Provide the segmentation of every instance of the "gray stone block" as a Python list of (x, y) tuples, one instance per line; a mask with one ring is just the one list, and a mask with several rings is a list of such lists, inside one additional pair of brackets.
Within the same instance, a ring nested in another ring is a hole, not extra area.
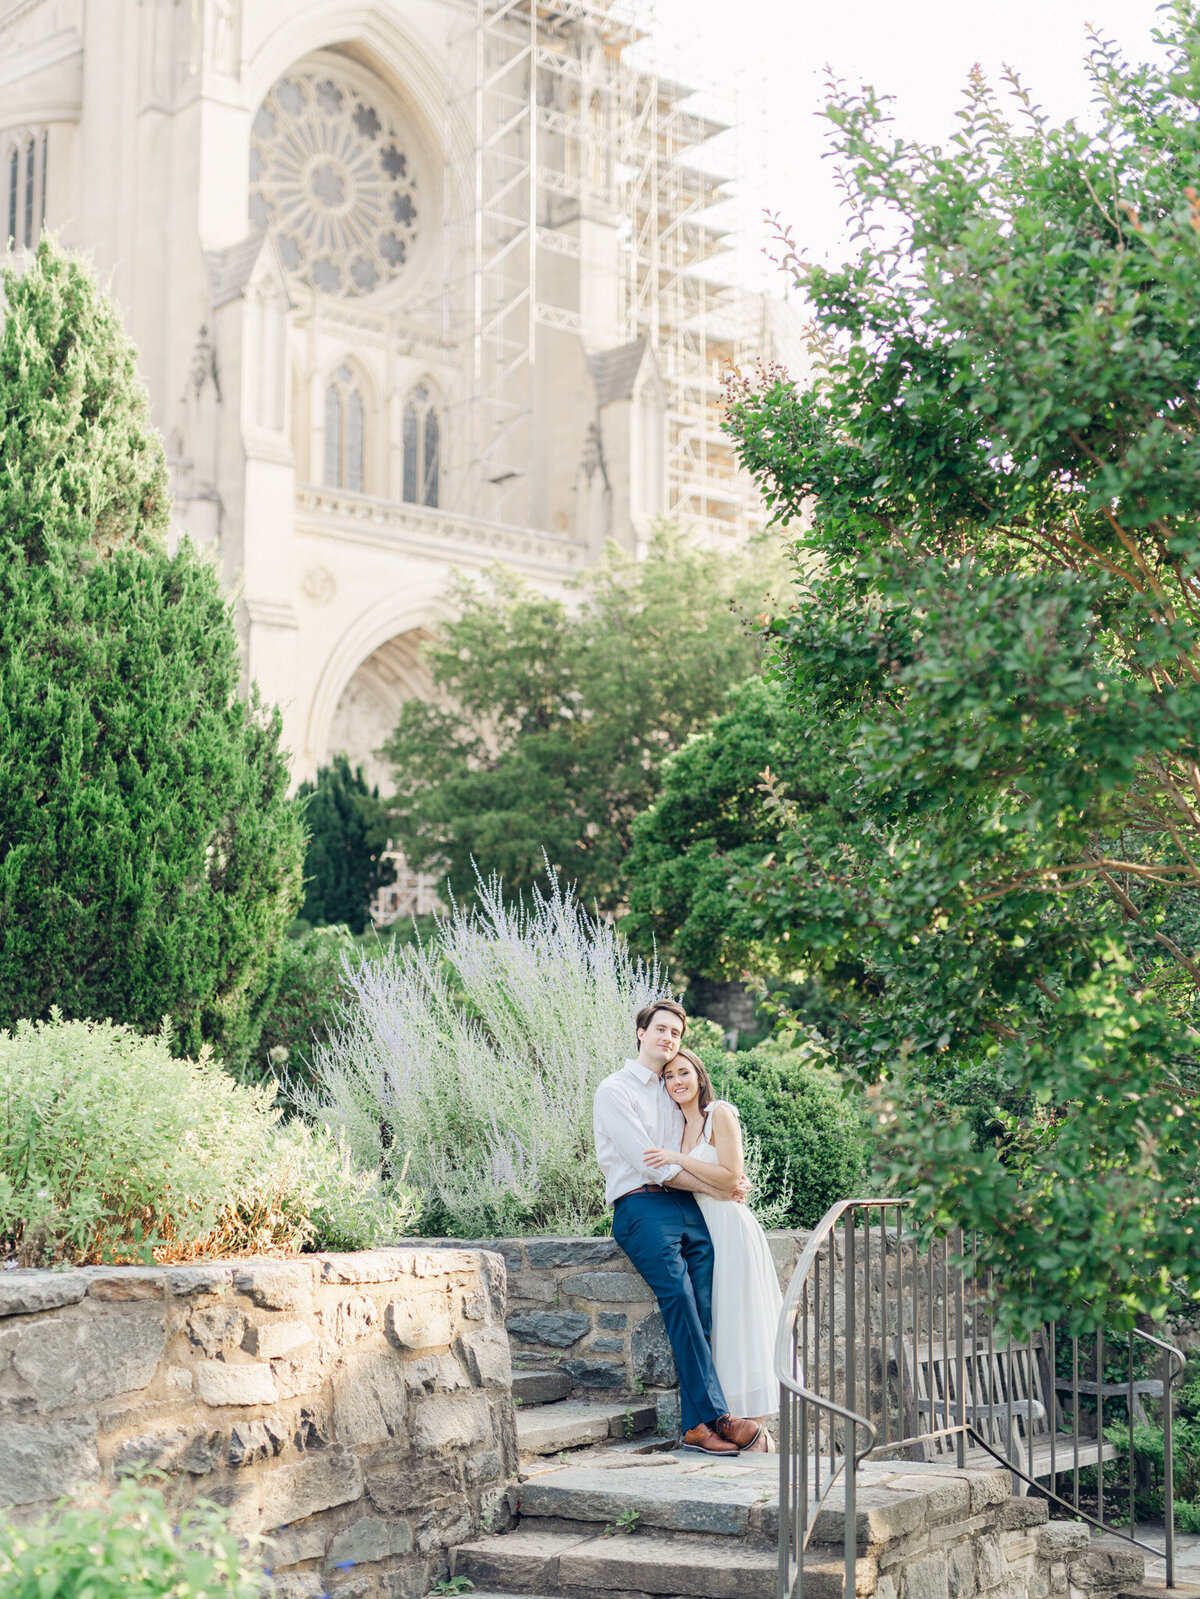
[(948, 1551), (946, 1568), (949, 1599), (968, 1599), (975, 1589), (975, 1561), (973, 1546), (968, 1541)]
[(264, 1262), (250, 1264), (236, 1271), (233, 1282), (236, 1291), (247, 1295), (256, 1306), (265, 1309), (306, 1313), (312, 1309), (313, 1266), (306, 1262)]
[(204, 1403), (214, 1407), (252, 1405), (276, 1403), (278, 1396), (276, 1384), (269, 1366), (257, 1364), (231, 1365), (219, 1360), (206, 1360), (198, 1363), (195, 1373), (197, 1392)]
[(231, 1284), (232, 1276), (231, 1270), (209, 1265), (189, 1265), (172, 1268), (169, 1277), (170, 1292), (176, 1297), (187, 1298), (209, 1293), (220, 1293)]
[(472, 1380), (477, 1386), (510, 1389), (512, 1382), (512, 1364), (508, 1337), (503, 1328), (490, 1326), (465, 1334), (461, 1340), (468, 1370)]
[(628, 1320), (626, 1313), (604, 1312), (599, 1312), (596, 1319), (598, 1328), (602, 1330), (624, 1331)]
[(418, 1553), (427, 1555), (433, 1553), (439, 1554), (469, 1538), (473, 1530), (472, 1523), (472, 1511), (469, 1504), (460, 1503), (427, 1512), (418, 1523), (414, 1543)]
[(342, 1346), (358, 1341), (374, 1330), (377, 1322), (377, 1311), (374, 1302), (363, 1294), (351, 1294), (339, 1298), (334, 1306), (325, 1308), (321, 1313), (322, 1324), (335, 1344)]
[(591, 1330), (591, 1318), (581, 1313), (568, 1312), (535, 1312), (510, 1316), (506, 1323), (509, 1334), (526, 1343), (534, 1343), (555, 1348), (568, 1348), (577, 1343)]
[(89, 1269), (88, 1297), (102, 1303), (128, 1303), (137, 1301), (160, 1300), (165, 1297), (167, 1274), (161, 1269), (126, 1267)]
[(413, 1546), (412, 1530), (406, 1521), (366, 1516), (353, 1522), (333, 1539), (329, 1546), (325, 1561), (327, 1568), (348, 1562), (356, 1566), (375, 1562), (408, 1553)]
[(81, 1301), (87, 1291), (88, 1277), (81, 1271), (55, 1272), (40, 1270), (17, 1270), (0, 1274), (0, 1318), (30, 1314), (54, 1309)]
[(1048, 1521), (1049, 1506), (1046, 1500), (1027, 1498), (1012, 1498), (999, 1508), (996, 1519), (997, 1528), (1005, 1531), (1043, 1525)]
[(149, 1386), (165, 1346), (165, 1320), (162, 1308), (137, 1306), (127, 1310), (100, 1314), (63, 1316), (19, 1328), (12, 1361), (18, 1374), (31, 1386), (43, 1410), (60, 1409), (77, 1402), (90, 1403)]
[(539, 1269), (594, 1266), (624, 1257), (620, 1246), (611, 1238), (565, 1238), (532, 1240), (526, 1243), (526, 1256), (530, 1268)]
[(335, 1373), (333, 1384), (334, 1430), (339, 1441), (350, 1448), (381, 1443), (405, 1431), (408, 1394), (403, 1364), (394, 1354), (371, 1351), (348, 1357)]
[(607, 1336), (606, 1338), (596, 1338), (589, 1347), (591, 1351), (607, 1353), (621, 1353), (624, 1349), (624, 1339)]
[(319, 1599), (324, 1589), (324, 1583), (319, 1575), (310, 1573), (286, 1573), (273, 1579), (272, 1587), (277, 1599)]
[(673, 1355), (661, 1314), (657, 1309), (635, 1325), (631, 1339), (631, 1352), (635, 1376), (644, 1386), (669, 1387), (677, 1384), (677, 1376)]
[(412, 1439), (415, 1448), (423, 1454), (446, 1448), (473, 1448), (488, 1440), (491, 1430), (491, 1413), (484, 1395), (474, 1392), (457, 1399), (426, 1399), (415, 1402), (413, 1409)]
[(231, 1430), (228, 1458), (230, 1466), (237, 1468), (256, 1464), (279, 1454), (287, 1441), (285, 1429), (272, 1416), (259, 1420), (238, 1422)]
[(979, 1538), (976, 1543), (976, 1578), (979, 1591), (984, 1592), (996, 1586), (1006, 1578), (1007, 1566), (1003, 1554), (995, 1537), (988, 1536)]
[(453, 1392), (471, 1385), (459, 1361), (450, 1353), (437, 1355), (427, 1355), (403, 1362), (402, 1369), (406, 1385), (411, 1393)]
[(395, 1464), (372, 1470), (366, 1484), (366, 1492), (372, 1506), (381, 1514), (387, 1516), (410, 1516), (426, 1509), (431, 1504), (454, 1498), (462, 1492), (456, 1461), (448, 1459), (423, 1461), (419, 1466), (407, 1469)]
[(494, 1450), (484, 1450), (468, 1458), (464, 1465), (464, 1479), (467, 1487), (493, 1483), (504, 1474), (504, 1463), (499, 1453)]
[(697, 1545), (683, 1538), (634, 1536), (592, 1540), (569, 1547), (559, 1558), (558, 1587), (592, 1592), (616, 1589), (633, 1593), (649, 1592), (679, 1596), (703, 1596), (707, 1599), (772, 1599), (776, 1576), (777, 1557), (773, 1551), (756, 1550), (734, 1542), (729, 1548), (707, 1544), (702, 1559), (697, 1559)]
[(302, 1461), (277, 1466), (262, 1478), (262, 1524), (267, 1529), (284, 1527), (334, 1506), (357, 1501), (363, 1493), (363, 1473), (358, 1458), (340, 1449), (332, 1449)]
[(160, 1470), (175, 1476), (182, 1472), (198, 1476), (207, 1474), (218, 1464), (224, 1441), (221, 1429), (178, 1426), (172, 1428), (143, 1433), (123, 1441), (114, 1452), (112, 1467), (114, 1476), (142, 1474), (148, 1470)]
[(189, 1315), (187, 1325), (189, 1340), (210, 1359), (215, 1359), (220, 1354), (240, 1347), (246, 1332), (247, 1322), (241, 1312), (226, 1304), (194, 1308)]
[(448, 1346), (453, 1336), (451, 1316), (444, 1302), (439, 1306), (432, 1306), (425, 1300), (396, 1299), (386, 1305), (384, 1315), (384, 1330), (388, 1341), (401, 1351), (413, 1351)]
[(259, 1326), (248, 1327), (242, 1337), (241, 1346), (245, 1351), (261, 1359), (267, 1359), (287, 1355), (314, 1342), (314, 1336), (311, 1330), (305, 1323), (273, 1321)]
[(1049, 1560), (1062, 1560), (1087, 1550), (1090, 1543), (1090, 1533), (1087, 1523), (1055, 1520), (1040, 1527), (1036, 1535), (1038, 1554)]
[(583, 1359), (567, 1359), (562, 1363), (573, 1384), (579, 1387), (601, 1389), (622, 1388), (626, 1383), (626, 1374), (624, 1366)]
[(948, 1577), (946, 1556), (940, 1552), (922, 1557), (911, 1561), (901, 1570), (900, 1599), (948, 1599)]
[(266, 1563), (277, 1571), (310, 1559), (320, 1558), (324, 1555), (327, 1538), (327, 1528), (311, 1523), (299, 1529), (280, 1532), (275, 1535), (265, 1550)]
[(635, 1303), (653, 1301), (653, 1293), (640, 1275), (633, 1270), (623, 1271), (594, 1271), (577, 1273), (562, 1279), (561, 1292), (595, 1302)]
[(0, 1505), (7, 1506), (28, 1504), (61, 1497), (98, 1477), (100, 1469), (95, 1443), (97, 1418), (93, 1415), (46, 1423), (6, 1420), (3, 1427), (3, 1442), (0, 1448)]
[(569, 1377), (561, 1371), (529, 1371), (516, 1373), (512, 1380), (512, 1392), (514, 1401), (520, 1400), (522, 1406), (529, 1407), (550, 1403), (564, 1398), (572, 1391)]

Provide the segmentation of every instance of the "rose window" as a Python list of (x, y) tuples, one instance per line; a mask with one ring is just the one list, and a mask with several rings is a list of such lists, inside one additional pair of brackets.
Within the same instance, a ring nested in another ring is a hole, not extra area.
[(403, 138), (384, 108), (341, 74), (321, 68), (292, 73), (275, 83), (257, 112), (252, 128), (250, 167), (250, 221), (256, 229), (274, 228), (283, 260), (289, 271), (319, 291), (347, 296), (365, 295), (397, 276), (413, 253), (418, 212), (415, 181)]

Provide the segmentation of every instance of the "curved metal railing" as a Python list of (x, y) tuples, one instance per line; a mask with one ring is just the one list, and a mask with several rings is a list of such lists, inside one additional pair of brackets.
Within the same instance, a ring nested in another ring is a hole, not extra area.
[[(1070, 1339), (1070, 1377), (1058, 1377), (1060, 1347), (1055, 1323), (1017, 1341), (997, 1333), (992, 1324), (991, 1274), (979, 1259), (978, 1240), (956, 1231), (923, 1246), (916, 1232), (904, 1226), (911, 1199), (851, 1199), (832, 1206), (806, 1243), (786, 1291), (777, 1330), (774, 1365), (780, 1386), (778, 1599), (801, 1599), (806, 1551), (832, 1489), (842, 1483), (844, 1599), (854, 1599), (857, 1547), (856, 1478), (862, 1460), (902, 1451), (911, 1457), (963, 1465), (992, 1458), (1010, 1471), (1015, 1494), (1031, 1487), (1067, 1512), (1165, 1561), (1167, 1587), (1174, 1587), (1172, 1388), (1185, 1364), (1181, 1350), (1138, 1329), (1128, 1335), (1128, 1378), (1122, 1382), (1107, 1382), (1103, 1333), (1094, 1339), (1094, 1381), (1080, 1378), (1079, 1339)], [(1144, 1394), (1163, 1398), (1165, 1551), (1134, 1535), (1135, 1477), (1133, 1434)], [(1105, 1466), (1118, 1452), (1104, 1437), (1104, 1401), (1122, 1401), (1128, 1426), (1128, 1531), (1106, 1516)], [(1152, 1346), (1164, 1356), (1165, 1380), (1134, 1380), (1137, 1342)], [(1071, 1397), (1071, 1431), (1060, 1432), (1059, 1394)], [(1092, 1515), (1080, 1474), (1095, 1472), (1096, 1515)], [(1080, 1432), (1085, 1419), (1095, 1430)]]

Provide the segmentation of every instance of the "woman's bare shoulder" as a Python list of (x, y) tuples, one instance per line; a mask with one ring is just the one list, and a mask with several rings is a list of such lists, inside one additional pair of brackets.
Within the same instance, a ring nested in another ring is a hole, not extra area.
[(730, 1126), (740, 1119), (736, 1108), (732, 1103), (722, 1100), (714, 1100), (710, 1107), (710, 1113), (715, 1124), (722, 1126)]

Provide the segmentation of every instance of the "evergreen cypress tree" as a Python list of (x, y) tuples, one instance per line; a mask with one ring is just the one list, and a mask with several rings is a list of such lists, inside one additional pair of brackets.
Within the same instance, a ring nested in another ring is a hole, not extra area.
[(338, 755), (331, 766), (320, 769), (315, 785), (303, 784), (298, 795), (306, 804), (305, 819), (310, 835), (305, 863), (305, 899), (300, 915), (314, 925), (345, 924), (354, 934), (364, 931), (370, 901), (378, 890), (395, 879), (394, 867), (382, 857), (387, 845), (386, 811), (377, 791), (369, 789), (361, 768), (352, 771), (345, 755)]
[(181, 1051), (210, 1040), (227, 1064), (240, 1065), (252, 1047), (275, 982), (281, 940), (299, 899), (303, 834), (279, 740), (279, 716), (238, 693), (241, 670), (236, 632), (214, 568), (187, 544), (170, 556), (163, 540), (169, 508), (164, 456), (119, 318), (81, 263), (45, 240), (23, 273), (5, 268), (0, 358), (0, 1028), (59, 1007), (67, 1016), (107, 1017), (150, 1029), (170, 1016)]

